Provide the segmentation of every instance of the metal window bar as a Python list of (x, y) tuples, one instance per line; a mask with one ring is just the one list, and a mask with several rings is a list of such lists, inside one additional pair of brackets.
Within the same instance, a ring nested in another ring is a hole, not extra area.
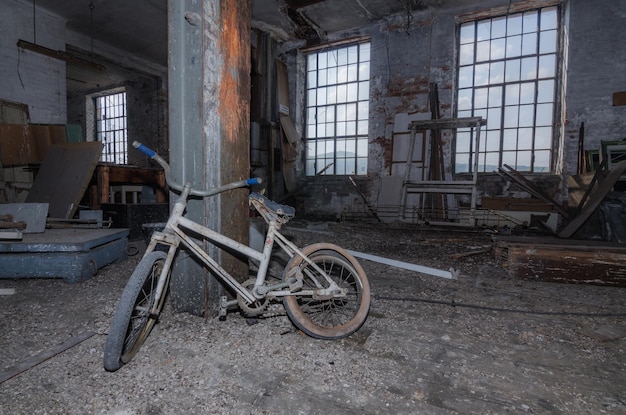
[(121, 92), (95, 98), (96, 105), (96, 134), (97, 140), (102, 142), (104, 145), (100, 161), (118, 164), (127, 164), (127, 126), (126, 103), (126, 92)]

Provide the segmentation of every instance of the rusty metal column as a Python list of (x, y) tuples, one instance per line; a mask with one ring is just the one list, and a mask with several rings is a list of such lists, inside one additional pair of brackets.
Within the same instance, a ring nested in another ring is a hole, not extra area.
[[(168, 2), (169, 55), (168, 83), (169, 97), (169, 126), (170, 162), (175, 180), (182, 182), (192, 181), (195, 187), (208, 188), (249, 177), (250, 15), (250, 0), (183, 0)], [(171, 289), (172, 303), (176, 311), (185, 311), (200, 315), (214, 315), (224, 289), (211, 275), (183, 250), (178, 254), (172, 276)], [(239, 189), (209, 199), (192, 201), (188, 207), (188, 217), (241, 242), (247, 242), (249, 233), (247, 189)], [(206, 243), (205, 248), (230, 272), (241, 281), (247, 278), (248, 264), (219, 251)]]

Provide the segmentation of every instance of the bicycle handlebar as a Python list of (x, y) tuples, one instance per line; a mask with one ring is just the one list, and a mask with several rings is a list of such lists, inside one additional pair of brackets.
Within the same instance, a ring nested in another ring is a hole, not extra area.
[[(134, 141), (132, 145), (139, 150), (154, 160), (164, 168), (166, 181), (169, 187), (176, 190), (181, 191), (183, 190), (184, 186), (174, 181), (171, 177), (171, 170), (169, 164), (153, 150), (138, 141)], [(196, 196), (204, 197), (213, 195), (236, 188), (250, 186), (262, 183), (262, 179), (258, 177), (255, 177), (231, 183), (207, 190), (203, 191), (194, 189), (190, 189), (189, 194)]]

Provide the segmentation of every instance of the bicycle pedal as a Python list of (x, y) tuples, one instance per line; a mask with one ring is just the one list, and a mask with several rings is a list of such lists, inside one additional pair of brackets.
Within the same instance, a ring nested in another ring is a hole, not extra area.
[(227, 296), (222, 296), (220, 300), (219, 315), (220, 319), (224, 319), (226, 317), (227, 313), (228, 304), (228, 300)]

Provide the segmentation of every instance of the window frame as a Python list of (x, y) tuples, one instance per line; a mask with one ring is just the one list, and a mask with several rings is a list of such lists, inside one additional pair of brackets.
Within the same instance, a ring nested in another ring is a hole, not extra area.
[[(490, 173), (489, 168), (498, 168), (506, 164), (524, 173), (551, 174), (555, 168), (554, 161), (558, 145), (559, 127), (561, 107), (560, 100), (560, 90), (562, 81), (561, 62), (564, 55), (562, 7), (553, 1), (545, 4), (513, 11), (503, 10), (486, 17), (481, 13), (457, 23), (456, 51), (455, 115), (459, 117), (480, 116), (487, 119), (487, 126), (481, 129), (478, 156), (475, 151), (475, 131), (459, 129), (455, 135), (452, 150), (454, 172), (458, 174), (473, 173), (475, 158), (478, 157), (479, 165), (478, 173)], [(486, 65), (489, 69), (498, 64), (502, 65), (501, 75), (502, 79), (496, 82), (492, 81), (492, 72), (487, 72), (487, 82), (477, 85), (476, 67)], [(521, 100), (522, 93), (518, 91), (518, 99), (515, 104), (507, 100), (514, 87), (530, 89), (532, 83), (532, 101), (526, 102)], [(524, 62), (531, 62), (535, 59), (535, 76), (524, 79), (522, 70)], [(519, 78), (508, 79), (507, 64), (519, 61)], [(542, 61), (553, 59), (551, 76), (541, 76)], [(519, 36), (519, 53), (509, 54), (508, 41)], [(541, 26), (544, 13), (553, 15), (555, 27)], [(500, 88), (500, 103), (496, 106), (491, 106), (491, 89), (496, 90)], [(487, 49), (489, 56), (483, 59), (478, 56), (483, 50), (478, 51), (478, 42), (489, 42)], [(494, 36), (493, 21), (505, 22), (503, 34)], [(521, 39), (536, 37), (531, 47), (531, 53), (523, 53), (525, 45)], [(490, 25), (488, 37), (479, 37), (479, 26), (485, 22)], [(494, 55), (493, 43), (497, 41), (505, 45), (502, 55)], [(509, 21), (520, 20), (519, 33), (510, 32)], [(463, 70), (471, 68), (471, 85), (463, 84), (465, 77)], [(464, 41), (463, 29), (472, 27), (471, 42)], [(534, 31), (525, 29), (524, 24), (534, 23), (528, 18), (534, 14), (536, 27)], [(485, 104), (477, 104), (476, 95), (484, 92)], [(514, 125), (508, 123), (512, 118), (506, 115), (518, 110)], [(549, 100), (545, 98), (545, 89), (539, 89), (550, 82)], [(520, 117), (520, 108), (522, 114), (530, 113), (531, 121)], [(551, 45), (542, 40), (553, 37)], [(544, 107), (551, 106), (551, 111), (540, 111)], [(522, 155), (528, 156), (525, 165)], [(553, 49), (543, 49), (549, 44)], [(537, 122), (542, 116), (546, 121)], [(465, 102), (469, 98), (469, 107)], [(471, 48), (470, 54), (465, 52)], [(510, 139), (514, 134), (515, 140)]]
[(371, 40), (367, 39), (360, 39), (352, 42), (336, 44), (327, 47), (305, 50), (305, 84), (304, 133), (306, 146), (305, 153), (305, 176), (326, 175), (342, 176), (349, 175), (363, 176), (367, 174), (368, 164), (370, 106)]

